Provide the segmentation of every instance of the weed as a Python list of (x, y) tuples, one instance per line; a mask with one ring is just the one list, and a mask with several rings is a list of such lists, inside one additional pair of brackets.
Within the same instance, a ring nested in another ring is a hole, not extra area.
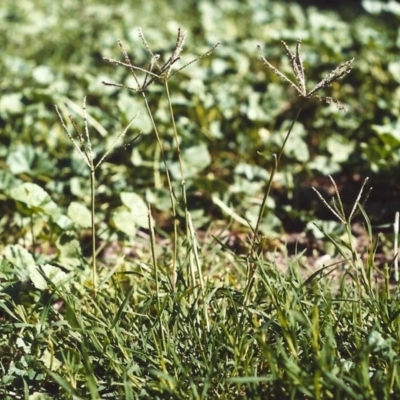
[(254, 260), (258, 259), (262, 253), (263, 243), (263, 239), (259, 234), (260, 224), (265, 212), (266, 204), (269, 197), (275, 175), (278, 169), (281, 158), (294, 126), (300, 115), (305, 101), (313, 97), (317, 97), (324, 100), (328, 103), (335, 103), (339, 110), (345, 111), (344, 106), (337, 100), (330, 97), (320, 97), (315, 93), (332, 84), (330, 83), (341, 78), (350, 72), (353, 60), (345, 62), (329, 73), (327, 77), (323, 79), (311, 90), (307, 92), (306, 85), (303, 61), (300, 55), (300, 49), (301, 42), (300, 38), (297, 42), (295, 54), (290, 50), (286, 43), (282, 41), (282, 44), (285, 50), (295, 77), (297, 82), (297, 85), (270, 63), (266, 59), (261, 53), (261, 46), (257, 45), (260, 57), (264, 64), (283, 80), (289, 83), (300, 95), (303, 99), (303, 103), (299, 109), (290, 126), (278, 153), (273, 155), (274, 163), (268, 180), (265, 188), (263, 198), (255, 227), (251, 227), (254, 235), (248, 259), (248, 272), (247, 287), (244, 301), (247, 302), (253, 285), (253, 279), (255, 271), (255, 267)]
[(96, 191), (95, 182), (95, 173), (114, 148), (120, 138), (124, 136), (135, 118), (135, 116), (127, 126), (115, 139), (97, 163), (95, 164), (89, 132), (87, 120), (86, 102), (86, 98), (85, 96), (83, 103), (84, 134), (80, 131), (73, 118), (71, 115), (68, 116), (72, 124), (78, 139), (78, 143), (69, 131), (57, 107), (56, 106), (56, 111), (61, 122), (63, 128), (84, 161), (87, 165), (90, 171), (91, 205), (91, 230), (92, 252), (92, 271), (93, 287), (94, 293), (96, 293), (97, 287), (97, 274), (96, 259), (97, 255), (96, 246), (96, 233), (95, 210)]
[[(180, 58), (186, 36), (186, 32), (179, 28), (175, 45), (171, 55), (162, 66), (158, 63), (160, 56), (153, 53), (140, 28), (139, 35), (145, 47), (151, 58), (148, 69), (144, 69), (132, 63), (128, 54), (121, 42), (118, 42), (124, 57), (125, 63), (120, 61), (106, 57), (103, 59), (114, 64), (128, 68), (137, 84), (136, 88), (128, 87), (122, 84), (106, 82), (102, 81), (106, 85), (123, 88), (142, 93), (148, 114), (151, 120), (153, 128), (165, 167), (165, 171), (169, 189), (172, 212), (172, 217), (174, 221), (174, 253), (172, 263), (172, 275), (171, 279), (173, 290), (176, 288), (178, 251), (178, 230), (177, 197), (174, 192), (169, 170), (164, 152), (164, 147), (155, 121), (145, 93), (148, 87), (157, 80), (163, 81), (165, 86), (168, 101), (170, 116), (174, 134), (176, 150), (178, 158), (181, 181), (181, 196), (185, 218), (185, 226), (186, 236), (191, 247), (190, 254), (190, 268), (193, 286), (197, 285), (194, 277), (196, 269), (198, 274), (202, 288), (204, 288), (201, 276), (201, 271), (198, 264), (194, 265), (194, 260), (197, 260), (196, 251), (196, 244), (194, 240), (193, 232), (190, 228), (190, 215), (188, 210), (184, 171), (184, 167), (179, 142), (179, 138), (168, 84), (168, 80), (173, 76), (195, 62), (210, 55), (219, 45), (219, 42), (208, 51), (173, 71), (172, 67)], [(145, 75), (141, 84), (136, 72), (143, 72)]]

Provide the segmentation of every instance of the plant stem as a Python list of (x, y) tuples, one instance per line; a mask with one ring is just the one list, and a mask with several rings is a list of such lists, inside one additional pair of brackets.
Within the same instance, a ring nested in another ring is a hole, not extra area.
[(395, 281), (398, 282), (399, 280), (399, 273), (398, 262), (399, 264), (398, 247), (399, 227), (399, 212), (396, 212), (395, 217), (394, 226), (393, 224), (394, 232), (394, 273)]
[(180, 149), (179, 140), (173, 109), (169, 89), (168, 82), (166, 79), (165, 83), (166, 91), (169, 105), (170, 113), (174, 134), (174, 136), (178, 158), (179, 165), (181, 178), (181, 187), (183, 203), (185, 213), (186, 225), (186, 233), (188, 234), (189, 229), (188, 224), (188, 216), (187, 218), (188, 209), (187, 205), (186, 184), (184, 174), (184, 167)]
[(160, 294), (159, 287), (158, 266), (157, 259), (155, 251), (155, 236), (153, 223), (150, 203), (148, 206), (148, 222), (150, 234), (150, 238), (151, 250), (153, 264), (154, 272), (154, 276), (156, 288), (157, 303), (158, 307), (158, 311), (160, 311)]
[(95, 214), (95, 169), (92, 164), (90, 171), (91, 195), (91, 222), (92, 244), (92, 274), (94, 293), (96, 296), (97, 286), (97, 277), (96, 254), (96, 237)]
[(171, 205), (174, 222), (174, 244), (173, 249), (172, 272), (172, 287), (174, 292), (176, 287), (177, 272), (177, 268), (176, 266), (177, 262), (178, 240), (178, 233), (177, 224), (178, 224), (176, 208), (176, 200), (172, 185), (172, 182), (170, 176), (166, 159), (163, 147), (159, 133), (156, 125), (149, 105), (146, 96), (144, 92), (142, 92), (146, 108), (154, 130), (161, 155), (165, 168), (166, 175), (170, 194)]
[(257, 238), (259, 231), (261, 220), (264, 214), (267, 200), (269, 196), (271, 190), (274, 177), (279, 165), (280, 160), (282, 156), (285, 146), (288, 140), (294, 126), (298, 119), (303, 107), (303, 104), (299, 109), (294, 119), (293, 120), (282, 145), (278, 153), (278, 154), (275, 158), (275, 164), (271, 172), (266, 188), (258, 216), (257, 222), (254, 231), (254, 237)]
[(244, 294), (244, 304), (247, 304), (254, 281), (254, 276), (256, 268), (255, 264), (259, 256), (262, 252), (262, 242), (259, 237), (259, 233), (261, 220), (264, 215), (267, 200), (271, 190), (274, 177), (279, 165), (286, 144), (303, 108), (302, 104), (289, 128), (282, 145), (279, 150), (278, 155), (274, 155), (275, 162), (268, 181), (266, 187), (258, 216), (257, 222), (253, 232), (254, 233), (254, 237), (248, 259), (248, 265), (247, 282)]
[[(191, 228), (190, 230), (190, 216), (188, 210), (186, 189), (186, 185), (184, 173), (184, 165), (181, 153), (179, 142), (179, 138), (175, 120), (173, 108), (168, 84), (168, 80), (165, 80), (165, 85), (166, 91), (169, 107), (170, 115), (172, 123), (177, 154), (180, 172), (181, 184), (181, 193), (183, 204), (185, 219), (185, 223), (186, 235), (187, 239), (190, 235)], [(173, 275), (175, 280), (177, 275), (176, 267), (176, 263), (174, 263), (175, 267), (173, 271)], [(189, 250), (191, 253), (197, 250), (193, 247), (196, 244), (193, 244)], [(196, 283), (194, 279), (194, 271), (192, 271), (193, 286), (196, 286)], [(177, 228), (178, 221), (175, 219), (174, 229)], [(199, 273), (199, 279), (202, 279), (200, 271)], [(192, 263), (190, 263), (191, 270), (193, 267)], [(175, 233), (177, 236), (177, 229)], [(190, 257), (192, 260), (192, 253)], [(204, 290), (203, 285), (202, 286), (202, 290)], [(177, 247), (177, 240), (176, 245)]]

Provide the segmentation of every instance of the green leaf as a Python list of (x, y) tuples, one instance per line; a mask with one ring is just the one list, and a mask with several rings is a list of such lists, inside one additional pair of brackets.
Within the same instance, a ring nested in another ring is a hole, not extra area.
[(138, 195), (132, 192), (124, 192), (120, 194), (122, 202), (124, 205), (116, 208), (112, 214), (111, 221), (115, 228), (123, 232), (129, 236), (135, 236), (138, 227), (144, 228), (148, 228), (149, 225), (148, 220), (148, 208), (144, 200)]
[(54, 354), (51, 354), (49, 350), (45, 349), (42, 355), (39, 359), (45, 366), (48, 370), (55, 371), (59, 369), (62, 364), (55, 356), (54, 358)]
[(52, 398), (52, 397), (45, 395), (47, 394), (36, 392), (33, 393), (29, 395), (29, 400), (51, 400)]
[(349, 142), (344, 138), (343, 138), (338, 135), (333, 135), (327, 139), (327, 150), (332, 154), (331, 161), (333, 162), (342, 163), (348, 160), (350, 155), (354, 152), (355, 142)]
[(82, 254), (80, 244), (75, 235), (68, 232), (64, 232), (58, 239), (56, 243), (56, 246), (58, 250), (58, 261), (65, 269), (71, 270), (81, 265), (82, 263)]
[[(280, 237), (282, 230), (282, 224), (278, 217), (274, 213), (269, 210), (267, 211), (261, 220), (260, 231), (266, 236), (270, 238), (275, 238)], [(260, 209), (260, 206), (250, 206), (245, 214), (247, 220), (250, 222), (253, 227), (255, 227), (258, 217)]]
[(394, 80), (398, 83), (400, 83), (400, 61), (394, 61), (389, 63), (388, 68), (389, 72), (391, 73)]
[(80, 203), (76, 202), (71, 202), (68, 208), (68, 215), (71, 219), (75, 225), (79, 226), (77, 227), (87, 228), (91, 227), (92, 220), (91, 219), (91, 213), (85, 206)]
[(114, 227), (128, 235), (132, 237), (136, 235), (137, 229), (136, 218), (132, 215), (131, 211), (124, 206), (122, 206), (115, 209), (112, 214), (111, 221)]
[[(132, 123), (130, 128), (132, 132), (136, 129), (144, 133), (150, 133), (152, 129), (152, 125), (147, 112), (142, 102), (134, 98), (125, 91), (120, 91), (118, 95), (118, 102), (117, 104), (120, 111), (127, 121), (130, 121), (136, 114), (137, 116)], [(136, 82), (132, 79), (128, 79), (129, 82), (128, 85), (135, 86)]]
[(157, 190), (158, 189), (152, 189), (152, 191), (149, 187), (146, 191), (145, 199), (146, 197), (146, 202), (151, 204), (156, 208), (159, 210), (164, 210), (162, 211), (170, 210), (171, 204), (170, 194), (167, 189), (161, 188)]
[(31, 344), (27, 344), (21, 337), (18, 337), (15, 343), (18, 348), (22, 349), (25, 354), (31, 354)]
[(381, 351), (382, 350), (388, 347), (389, 347), (389, 343), (385, 339), (380, 332), (374, 330), (369, 334), (368, 339), (368, 344), (371, 348), (373, 352)]
[(45, 214), (53, 218), (58, 216), (60, 212), (59, 208), (50, 197), (47, 192), (35, 183), (26, 182), (21, 185), (14, 188), (10, 189), (9, 194), (11, 198), (23, 204), (23, 205), (30, 213), (35, 214)]
[[(69, 282), (68, 282), (70, 278), (67, 273), (66, 273), (56, 266), (48, 264), (46, 264), (38, 266), (38, 270), (40, 269), (41, 274), (42, 278), (43, 278), (42, 274), (50, 280), (55, 286), (59, 285), (63, 285), (64, 288), (69, 288)], [(47, 281), (46, 283), (46, 288), (47, 286)]]
[(0, 97), (0, 114), (2, 114), (5, 116), (15, 114), (19, 114), (21, 113), (23, 109), (22, 98), (22, 94), (20, 93), (12, 93), (10, 94), (5, 94)]
[(329, 158), (323, 155), (317, 155), (312, 161), (308, 163), (308, 168), (311, 170), (315, 170), (320, 172), (321, 173), (326, 175), (331, 174), (331, 175), (340, 171), (340, 166), (338, 163), (334, 162)]
[(54, 75), (49, 66), (43, 65), (38, 65), (32, 72), (32, 76), (39, 84), (46, 85), (50, 84), (54, 79)]
[(378, 14), (382, 12), (384, 6), (382, 2), (375, 0), (362, 0), (362, 2), (361, 2), (364, 9), (369, 13), (374, 14)]
[(46, 279), (44, 278), (40, 272), (38, 267), (35, 265), (34, 267), (30, 268), (29, 273), (29, 277), (35, 288), (41, 290), (46, 290), (48, 287)]
[(11, 172), (15, 174), (18, 174), (31, 171), (31, 166), (33, 163), (35, 156), (35, 151), (33, 147), (29, 146), (18, 146), (9, 153), (7, 157), (6, 162), (9, 167)]
[[(296, 161), (304, 163), (308, 161), (310, 157), (308, 147), (303, 138), (306, 134), (305, 128), (302, 124), (298, 122), (294, 126), (291, 132), (289, 139), (286, 144), (284, 149), (284, 153), (289, 157), (293, 157)], [(286, 136), (289, 124), (284, 123), (282, 127), (285, 130), (279, 134), (282, 138)]]
[(132, 217), (137, 225), (144, 228), (148, 228), (148, 208), (144, 200), (140, 196), (135, 193), (131, 192), (123, 192), (120, 196), (123, 204), (129, 209)]
[(19, 245), (8, 245), (4, 251), (4, 257), (15, 266), (15, 272), (21, 281), (25, 281), (30, 280), (36, 289), (43, 290), (47, 289), (48, 285), (44, 275), (55, 284), (66, 283), (67, 275), (59, 268), (55, 266), (47, 264), (40, 266), (36, 265), (34, 258), (26, 249)]
[(6, 160), (6, 162), (12, 173), (17, 174), (26, 173), (30, 175), (42, 174), (48, 176), (52, 176), (56, 173), (55, 160), (50, 158), (49, 155), (41, 150), (30, 145), (21, 144), (11, 148), (8, 153)]
[(384, 144), (388, 145), (392, 148), (398, 148), (400, 145), (400, 122), (398, 121), (395, 123), (391, 123), (388, 121), (383, 125), (372, 125), (372, 129), (377, 133)]
[(73, 225), (73, 223), (69, 217), (65, 215), (60, 215), (56, 218), (53, 218), (54, 222), (63, 230), (68, 230), (72, 229)]
[(20, 183), (13, 174), (6, 170), (0, 170), (0, 190), (6, 190), (16, 186), (16, 185)]
[(16, 244), (17, 245), (9, 245), (5, 247), (3, 254), (4, 258), (8, 261), (15, 266), (15, 271), (18, 277), (21, 281), (25, 281), (29, 279), (30, 271), (34, 270), (36, 266), (35, 261), (31, 253), (20, 245)]
[(234, 172), (239, 175), (243, 175), (247, 181), (259, 180), (264, 182), (268, 179), (268, 175), (265, 169), (261, 168), (260, 166), (247, 163), (243, 162), (239, 162), (235, 167)]
[[(208, 166), (210, 165), (211, 161), (211, 156), (205, 144), (190, 147), (183, 151), (182, 157), (184, 166), (184, 174), (186, 178), (193, 177), (198, 174)], [(176, 179), (180, 179), (180, 170), (179, 163), (178, 162), (171, 164), (171, 172)]]

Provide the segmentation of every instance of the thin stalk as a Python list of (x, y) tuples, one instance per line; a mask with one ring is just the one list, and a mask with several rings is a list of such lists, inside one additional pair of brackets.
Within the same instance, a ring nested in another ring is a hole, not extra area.
[[(171, 98), (169, 89), (168, 80), (165, 80), (165, 85), (169, 108), (171, 120), (173, 128), (175, 144), (177, 153), (180, 173), (181, 183), (181, 193), (183, 204), (185, 219), (186, 237), (188, 237), (190, 229), (189, 224), (189, 217), (187, 202), (186, 185), (184, 173), (184, 165), (181, 153), (179, 142), (179, 138), (175, 118)], [(175, 217), (174, 223), (175, 237), (176, 249), (177, 247), (177, 228), (178, 222)], [(176, 261), (174, 264), (173, 272), (174, 280), (176, 280), (177, 273), (176, 268)], [(192, 285), (197, 285), (194, 281)], [(189, 251), (193, 252), (193, 248)], [(177, 256), (175, 253), (175, 257)]]
[(153, 166), (154, 184), (155, 188), (158, 189), (162, 188), (162, 185), (160, 171), (160, 151), (161, 153), (159, 146), (156, 146), (155, 149), (153, 158), (154, 158), (153, 162)]
[(398, 258), (399, 260), (398, 251), (398, 247), (399, 227), (399, 212), (396, 212), (395, 216), (394, 227), (394, 273), (395, 281), (397, 282), (399, 281), (399, 277)]
[[(346, 226), (349, 243), (351, 250), (354, 266), (356, 270), (356, 283), (359, 289), (359, 297), (361, 302), (362, 291), (361, 293), (361, 284), (366, 292), (371, 298), (375, 298), (372, 288), (372, 267), (368, 265), (368, 259), (364, 264), (352, 240), (351, 223), (358, 210), (361, 210), (368, 227), (369, 233), (369, 238), (371, 235), (371, 229), (368, 217), (365, 212), (360, 201), (365, 186), (368, 180), (367, 177), (364, 181), (362, 186), (355, 201), (352, 209), (346, 222)], [(346, 218), (341, 199), (335, 183), (336, 195), (342, 210), (341, 212), (344, 218)], [(362, 315), (360, 315), (360, 324), (362, 321)], [(360, 283), (359, 272), (361, 273), (361, 281)], [(332, 178), (330, 179), (334, 182)]]
[(31, 214), (30, 217), (30, 228), (32, 239), (32, 252), (35, 257), (36, 255), (36, 240), (34, 231), (33, 214)]
[(189, 229), (188, 224), (188, 219), (187, 215), (188, 211), (187, 202), (186, 185), (184, 173), (184, 167), (183, 160), (181, 154), (177, 129), (173, 110), (172, 103), (169, 90), (168, 82), (166, 79), (165, 84), (166, 90), (169, 107), (170, 113), (174, 134), (176, 149), (177, 153), (181, 179), (181, 187), (183, 203), (185, 213), (186, 225), (186, 232), (187, 234)]
[(274, 177), (277, 170), (286, 144), (289, 138), (293, 128), (298, 119), (301, 112), (303, 108), (303, 104), (299, 109), (294, 119), (293, 120), (282, 145), (275, 159), (275, 164), (272, 170), (265, 190), (256, 225), (254, 229), (254, 234), (255, 240), (259, 233), (260, 226), (262, 218), (264, 214), (267, 200), (269, 196), (271, 190)]
[[(204, 281), (201, 269), (201, 265), (199, 256), (198, 251), (198, 246), (199, 248), (198, 242), (196, 238), (196, 233), (195, 231), (190, 213), (188, 213), (188, 224), (190, 237), (190, 241), (192, 249), (191, 254), (192, 252), (192, 256), (191, 258), (194, 262), (196, 267), (200, 285), (200, 286), (203, 292), (204, 290)], [(197, 282), (193, 282), (194, 286)]]
[(94, 293), (96, 295), (97, 285), (97, 281), (96, 248), (96, 236), (95, 213), (95, 169), (92, 167), (90, 170), (91, 198), (91, 222), (92, 244), (92, 277), (93, 281)]
[[(361, 305), (362, 295), (363, 297), (362, 285), (365, 289), (366, 285), (368, 288), (368, 280), (366, 276), (364, 266), (356, 250), (353, 245), (352, 235), (351, 231), (350, 218), (346, 224), (346, 231), (348, 238), (352, 261), (353, 266), (355, 269), (355, 274), (351, 274), (354, 276), (354, 280), (356, 285), (358, 300)], [(359, 323), (361, 327), (363, 322), (362, 319), (363, 318), (362, 311), (362, 306), (357, 309), (358, 313)], [(362, 284), (360, 281), (359, 272), (361, 272), (362, 276)]]
[(71, 115), (69, 118), (73, 126), (77, 136), (78, 141), (72, 136), (64, 122), (63, 118), (56, 105), (55, 108), (60, 120), (62, 127), (80, 155), (90, 170), (90, 182), (91, 192), (90, 196), (91, 208), (91, 223), (92, 245), (92, 274), (94, 293), (96, 296), (97, 286), (97, 271), (96, 260), (97, 256), (96, 245), (95, 207), (95, 172), (111, 152), (120, 138), (124, 136), (137, 115), (134, 116), (124, 130), (120, 133), (117, 136), (96, 165), (94, 165), (94, 159), (88, 125), (88, 116), (86, 110), (86, 97), (84, 97), (83, 104), (83, 115), (85, 136), (82, 134)]
[[(198, 253), (198, 249), (199, 245), (197, 240), (195, 231), (193, 225), (191, 215), (188, 211), (187, 215), (188, 221), (189, 236), (191, 248), (190, 251), (190, 266), (192, 273), (193, 285), (197, 287), (194, 277), (194, 267), (193, 263), (195, 264), (200, 285), (201, 293), (203, 297), (203, 314), (206, 322), (207, 332), (211, 331), (210, 330), (210, 324), (208, 316), (208, 303), (205, 299), (205, 289), (203, 276), (201, 268), (200, 258)], [(194, 291), (196, 298), (197, 298), (196, 290)]]
[(151, 244), (151, 251), (153, 264), (154, 272), (154, 276), (156, 287), (156, 291), (158, 310), (160, 310), (160, 299), (159, 286), (158, 271), (158, 267), (157, 260), (155, 252), (155, 236), (154, 229), (151, 212), (151, 207), (149, 203), (148, 208), (148, 221), (150, 234)]
[(190, 214), (188, 212), (187, 217), (189, 218), (188, 222), (190, 233), (187, 238), (187, 247), (189, 250), (189, 271), (192, 282), (193, 290), (193, 299), (198, 299), (198, 292), (196, 278), (196, 269), (200, 285), (200, 287), (203, 295), (204, 288), (204, 284), (202, 276), (201, 266), (197, 250), (197, 241), (195, 235), (195, 233)]
[(258, 239), (261, 221), (264, 214), (267, 200), (270, 194), (274, 177), (279, 165), (286, 144), (290, 136), (294, 126), (298, 119), (303, 108), (302, 104), (292, 122), (286, 135), (282, 145), (277, 155), (275, 155), (275, 164), (272, 170), (268, 181), (266, 187), (258, 216), (257, 222), (255, 227), (253, 231), (254, 235), (254, 239), (252, 245), (250, 253), (251, 257), (251, 260), (249, 260), (248, 269), (247, 283), (245, 291), (244, 299), (244, 303), (247, 304), (250, 294), (252, 288), (254, 284), (255, 263), (259, 256), (262, 251), (261, 241)]
[(166, 159), (161, 139), (155, 122), (149, 105), (146, 96), (144, 92), (142, 92), (146, 108), (154, 130), (156, 138), (158, 144), (165, 168), (168, 186), (170, 194), (171, 205), (174, 222), (174, 244), (173, 249), (172, 272), (172, 287), (174, 292), (176, 287), (177, 273), (177, 268), (176, 266), (177, 262), (178, 240), (178, 222), (176, 208), (176, 198), (174, 193)]

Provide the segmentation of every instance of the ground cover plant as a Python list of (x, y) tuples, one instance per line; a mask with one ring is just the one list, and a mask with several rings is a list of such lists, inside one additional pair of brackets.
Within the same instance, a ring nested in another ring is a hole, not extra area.
[(169, 8), (155, 0), (144, 5), (67, 0), (61, 8), (46, 0), (13, 2), (1, 7), (2, 74), (0, 108), (0, 199), (1, 203), (0, 280), (0, 393), (2, 398), (41, 399), (171, 398), (374, 399), (397, 398), (399, 391), (399, 308), (396, 272), (398, 221), (399, 96), (398, 83), (398, 9), (394, 3), (362, 1), (364, 12), (348, 24), (345, 16), (294, 3), (257, 1), (177, 2)]

